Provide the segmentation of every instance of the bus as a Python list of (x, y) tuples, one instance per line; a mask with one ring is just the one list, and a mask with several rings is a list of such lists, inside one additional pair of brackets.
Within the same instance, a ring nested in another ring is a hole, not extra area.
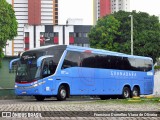
[(112, 95), (119, 95), (124, 99), (137, 96), (144, 95), (148, 95), (153, 93), (154, 77), (153, 60), (149, 57), (138, 56), (98, 49), (89, 48), (69, 45), (51, 45), (37, 48), (23, 52), (19, 57), (20, 58), (15, 59), (10, 62), (10, 69), (12, 69), (12, 65), (15, 61), (17, 63), (17, 67), (15, 79), (15, 94), (19, 96), (35, 96), (35, 100), (42, 101), (46, 98), (52, 97), (56, 97), (60, 101), (65, 100), (71, 96), (83, 96), (81, 95), (90, 96), (97, 96), (103, 100)]

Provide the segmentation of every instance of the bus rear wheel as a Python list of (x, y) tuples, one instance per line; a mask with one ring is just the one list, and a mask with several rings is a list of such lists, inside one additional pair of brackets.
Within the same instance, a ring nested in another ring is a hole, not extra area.
[(61, 87), (60, 85), (57, 96), (57, 100), (61, 101), (66, 100), (67, 95), (67, 91), (65, 87), (65, 86), (62, 85)]
[(122, 98), (125, 99), (130, 98), (130, 88), (128, 87), (124, 87), (122, 93)]
[(44, 101), (45, 97), (40, 95), (36, 95), (35, 98), (37, 101)]
[(136, 87), (134, 87), (132, 93), (132, 97), (139, 97), (140, 95), (140, 90)]

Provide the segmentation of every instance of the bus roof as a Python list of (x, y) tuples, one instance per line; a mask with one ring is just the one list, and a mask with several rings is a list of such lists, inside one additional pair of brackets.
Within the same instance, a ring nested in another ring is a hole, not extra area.
[(74, 50), (83, 52), (87, 51), (91, 51), (91, 53), (103, 54), (108, 55), (120, 56), (125, 57), (131, 57), (134, 58), (132, 57), (137, 58), (148, 59), (152, 60), (152, 58), (148, 57), (133, 55), (131, 55), (123, 53), (110, 51), (109, 50), (97, 49), (85, 47), (76, 46), (70, 45), (68, 45), (67, 48), (69, 50)]
[(132, 57), (137, 58), (148, 59), (152, 60), (152, 58), (148, 57), (133, 55), (126, 54), (124, 53), (109, 51), (110, 50), (97, 49), (86, 47), (77, 46), (69, 45), (47, 45), (49, 46), (44, 46), (36, 48), (34, 48), (30, 50), (27, 51), (31, 51), (44, 50), (45, 50), (49, 48), (57, 47), (55, 48), (59, 49), (63, 49), (66, 50), (64, 49), (70, 50), (82, 52), (90, 51), (92, 53), (102, 54), (109, 55), (120, 56), (125, 57), (129, 57), (134, 58)]
[(63, 48), (68, 46), (67, 45), (46, 45), (48, 46), (43, 46), (35, 48), (33, 48), (30, 50), (27, 51), (39, 50), (42, 50), (54, 47), (62, 48), (63, 46)]

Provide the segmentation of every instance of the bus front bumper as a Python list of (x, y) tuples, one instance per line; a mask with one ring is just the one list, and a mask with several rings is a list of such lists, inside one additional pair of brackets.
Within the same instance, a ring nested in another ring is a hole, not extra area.
[(15, 94), (19, 96), (27, 96), (42, 95), (56, 95), (55, 89), (52, 88), (52, 89), (45, 86), (44, 83), (46, 82), (37, 82), (33, 84), (24, 84), (26, 85), (22, 84), (15, 84)]

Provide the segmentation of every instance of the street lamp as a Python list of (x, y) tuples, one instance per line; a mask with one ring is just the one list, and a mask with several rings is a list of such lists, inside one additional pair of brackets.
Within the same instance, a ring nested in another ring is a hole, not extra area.
[(130, 18), (131, 16), (131, 55), (133, 55), (133, 15), (129, 15)]

